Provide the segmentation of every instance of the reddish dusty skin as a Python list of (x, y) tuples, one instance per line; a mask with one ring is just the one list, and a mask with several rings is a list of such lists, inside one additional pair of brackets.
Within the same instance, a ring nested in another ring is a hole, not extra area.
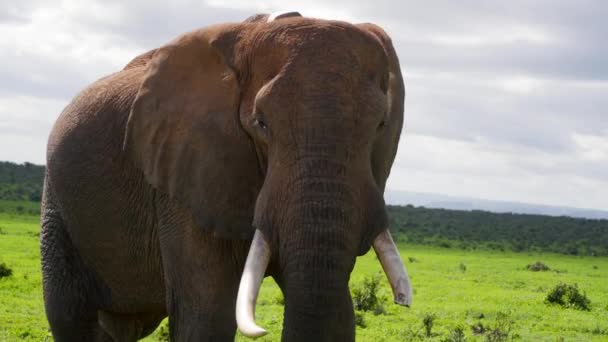
[(41, 247), (45, 307), (55, 341), (87, 341), (134, 340), (151, 333), (163, 317), (169, 316), (172, 341), (233, 341), (236, 329), (235, 305), (240, 278), (255, 229), (262, 231), (271, 252), (267, 274), (275, 278), (285, 294), (284, 341), (354, 341), (354, 316), (347, 283), (357, 255), (367, 252), (375, 238), (388, 226), (382, 193), (397, 149), (403, 118), (404, 89), (398, 61), (388, 35), (377, 26), (288, 16), (268, 22), (268, 15), (257, 15), (241, 23), (217, 25), (187, 33), (163, 46), (135, 58), (123, 70), (103, 78), (82, 91), (60, 115), (49, 138), (42, 216)]

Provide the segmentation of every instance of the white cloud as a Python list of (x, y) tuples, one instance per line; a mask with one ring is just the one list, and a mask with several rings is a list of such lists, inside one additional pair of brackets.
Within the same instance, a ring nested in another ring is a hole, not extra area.
[(464, 34), (453, 34), (447, 33), (436, 35), (431, 35), (426, 38), (437, 44), (444, 45), (451, 45), (465, 47), (473, 47), (499, 45), (518, 43), (528, 43), (542, 45), (548, 45), (557, 41), (556, 39), (546, 32), (544, 32), (540, 29), (527, 26), (516, 26), (500, 30), (496, 30)]
[(335, 2), (321, 1), (317, 1), (313, 0), (304, 2), (273, 0), (237, 0), (228, 2), (219, 0), (209, 0), (205, 2), (210, 6), (219, 8), (246, 9), (252, 11), (252, 13), (267, 13), (287, 11), (297, 11), (306, 16), (327, 19), (351, 21), (356, 21), (356, 17), (352, 12), (348, 10), (349, 6), (344, 6)]
[(575, 133), (572, 134), (572, 138), (577, 145), (578, 148), (580, 148), (583, 158), (592, 161), (597, 162), (608, 161), (608, 130), (604, 136)]
[(62, 100), (19, 95), (20, 96), (0, 97), (0, 160), (8, 160), (16, 162), (25, 162), (25, 161), (44, 164), (47, 138), (55, 119), (67, 104), (68, 100)]
[(540, 80), (528, 77), (512, 77), (510, 78), (506, 78), (502, 83), (503, 88), (508, 91), (516, 93), (521, 93), (526, 94), (531, 92), (539, 88), (543, 84)]

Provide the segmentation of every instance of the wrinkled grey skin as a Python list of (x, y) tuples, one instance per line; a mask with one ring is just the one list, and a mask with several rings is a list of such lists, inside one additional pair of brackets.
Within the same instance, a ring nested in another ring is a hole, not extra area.
[(293, 17), (266, 23), (267, 16), (256, 16), (243, 23), (220, 25), (188, 33), (165, 46), (135, 58), (123, 70), (99, 80), (79, 94), (62, 113), (49, 137), (42, 212), (41, 248), (45, 309), (55, 341), (134, 341), (152, 332), (164, 317), (169, 316), (172, 341), (233, 341), (236, 327), (234, 313), (237, 290), (254, 229), (263, 231), (273, 252), (267, 274), (273, 276), (285, 294), (284, 341), (354, 341), (354, 317), (347, 283), (357, 256), (365, 253), (376, 235), (387, 227), (387, 219), (382, 194), (395, 154), (403, 119), (403, 85), (398, 63), (388, 35), (372, 24), (360, 25)]

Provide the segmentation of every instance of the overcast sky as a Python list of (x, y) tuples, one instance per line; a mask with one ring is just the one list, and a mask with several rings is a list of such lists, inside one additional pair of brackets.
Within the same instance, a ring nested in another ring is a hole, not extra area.
[(52, 124), (62, 109), (78, 91), (91, 82), (122, 67), (134, 56), (164, 43), (181, 33), (215, 23), (242, 20), (255, 13), (295, 9), (307, 16), (380, 24), (391, 35), (402, 65), (406, 84), (406, 126), (388, 188), (394, 190), (440, 193), (450, 195), (602, 209), (608, 209), (608, 2), (576, 0), (442, 1), (362, 0), (252, 1), (182, 1), (82, 1), (0, 0), (0, 160), (44, 163), (45, 143)]

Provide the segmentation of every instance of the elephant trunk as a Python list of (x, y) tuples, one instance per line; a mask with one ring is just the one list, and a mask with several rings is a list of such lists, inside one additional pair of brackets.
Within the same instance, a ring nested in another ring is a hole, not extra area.
[(249, 252), (241, 279), (237, 297), (236, 308), (236, 317), (238, 329), (246, 336), (251, 337), (259, 337), (264, 335), (268, 332), (255, 323), (255, 310), (256, 302), (264, 275), (269, 262), (271, 253), (269, 246), (264, 237), (262, 231), (256, 230)]
[(282, 340), (287, 341), (354, 341), (354, 313), (348, 286), (349, 277), (353, 269), (362, 232), (362, 210), (349, 182), (331, 177), (326, 177), (306, 178), (294, 184), (291, 200), (287, 213), (290, 223), (287, 228), (280, 233), (279, 244), (279, 252), (281, 275), (280, 284), (285, 296), (285, 307)]
[(338, 253), (331, 255), (319, 252), (312, 252), (293, 259), (293, 263), (301, 266), (297, 266), (299, 271), (289, 271), (282, 285), (285, 296), (285, 306), (282, 336), (282, 341), (354, 341), (355, 324), (354, 319), (354, 312), (348, 285), (349, 276), (351, 269), (347, 262), (348, 256)]

